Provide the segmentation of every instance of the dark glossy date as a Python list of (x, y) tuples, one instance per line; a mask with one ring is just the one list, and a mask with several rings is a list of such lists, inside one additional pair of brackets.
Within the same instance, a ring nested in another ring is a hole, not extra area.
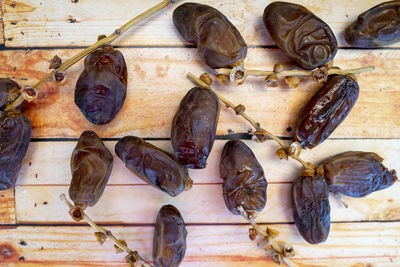
[(186, 242), (187, 232), (184, 221), (179, 211), (173, 205), (165, 205), (160, 210), (156, 219), (153, 242), (153, 261), (155, 267), (178, 267), (185, 255), (186, 247)]
[(400, 41), (400, 1), (387, 1), (389, 2), (384, 2), (366, 11), (358, 16), (357, 20), (347, 27), (345, 31), (345, 38), (348, 43), (354, 46), (366, 48), (372, 48), (395, 43)]
[(308, 243), (313, 244), (324, 242), (328, 236), (330, 228), (330, 213), (329, 194), (328, 187), (324, 179), (320, 177), (301, 176), (293, 182), (292, 191), (292, 208), (294, 221), (301, 235)]
[(182, 100), (173, 120), (171, 131), (171, 141), (175, 156), (180, 163), (189, 168), (200, 169), (205, 168), (207, 159), (214, 143), (220, 108), (218, 97), (210, 90), (200, 87), (195, 87), (188, 92)]
[(358, 98), (359, 91), (359, 87), (356, 81), (349, 76), (343, 75), (330, 75), (326, 83), (311, 99), (306, 105), (299, 116), (296, 130), (294, 132), (294, 139), (300, 142), (301, 146), (311, 149), (321, 143), (330, 136), (335, 129), (340, 125), (350, 112), (355, 103)]
[(184, 3), (174, 10), (173, 17), (173, 21), (177, 29), (186, 41), (193, 43), (197, 46), (198, 52), (203, 61), (212, 68), (232, 67), (238, 65), (243, 61), (247, 54), (247, 46), (243, 38), (237, 29), (223, 14), (213, 7), (196, 3)]
[(291, 3), (283, 2), (273, 2), (266, 7), (263, 17), (264, 23), (271, 37), (278, 47), (298, 66), (305, 69), (313, 69), (321, 66), (333, 59), (336, 54), (338, 47), (337, 41), (335, 35), (327, 24), (303, 6)]
[(321, 174), (323, 173), (331, 192), (336, 192), (353, 197), (363, 197), (376, 191), (384, 189), (394, 184), (397, 179), (395, 170), (389, 171), (382, 163), (383, 159), (373, 152), (364, 152), (350, 151), (335, 156), (323, 162), (318, 169)]
[(147, 183), (174, 197), (186, 190), (190, 189), (192, 185), (192, 181), (188, 174), (188, 169), (179, 163), (172, 154), (164, 151), (140, 138), (132, 136), (126, 136), (117, 143), (115, 147), (115, 151), (118, 157), (125, 163), (127, 168)]
[(239, 140), (234, 140), (226, 143), (221, 156), (220, 167), (220, 176), (223, 181), (223, 195), (227, 208), (234, 214), (241, 214), (237, 207), (242, 206), (245, 211), (250, 215), (254, 216), (258, 212), (262, 211), (266, 204), (267, 198), (267, 183), (262, 166), (260, 165), (252, 151), (246, 144)]
[(113, 120), (122, 107), (126, 96), (127, 76), (127, 70), (125, 61), (122, 53), (114, 49), (110, 46), (105, 46), (96, 50), (85, 58), (85, 69), (78, 79), (75, 91), (75, 103), (90, 122), (97, 125), (102, 125), (108, 123)]
[(15, 186), (19, 173), (21, 167), (22, 161), (26, 154), (29, 145), (31, 134), (31, 127), (30, 120), (23, 115), (8, 115), (0, 118), (0, 190), (5, 190)]
[(113, 157), (111, 153), (104, 145), (103, 141), (92, 131), (84, 131), (81, 135), (76, 146), (72, 152), (70, 164), (71, 168), (72, 178), (69, 190), (69, 195), (75, 206), (79, 206), (84, 208), (87, 206), (94, 206), (99, 200), (103, 193), (111, 173), (113, 164)]
[(8, 104), (9, 105), (12, 102), (21, 94), (20, 91), (21, 88), (19, 84), (18, 84), (12, 80), (7, 78), (0, 78), (0, 111), (4, 110)]

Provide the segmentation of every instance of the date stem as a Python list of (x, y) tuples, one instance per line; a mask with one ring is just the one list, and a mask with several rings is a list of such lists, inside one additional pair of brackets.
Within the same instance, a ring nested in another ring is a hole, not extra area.
[[(132, 19), (108, 36), (101, 39), (92, 45), (88, 47), (64, 62), (56, 69), (55, 69), (43, 77), (41, 80), (31, 87), (34, 90), (38, 90), (42, 86), (49, 81), (53, 79), (56, 74), (67, 70), (68, 69), (84, 57), (88, 55), (98, 48), (104, 45), (110, 44), (131, 28), (166, 7), (170, 4), (176, 2), (173, 0), (163, 0), (158, 4), (144, 12)], [(14, 109), (20, 105), (25, 101), (24, 97), (21, 94), (15, 101), (5, 108), (5, 112)], [(38, 95), (36, 92), (36, 96)]]
[(188, 78), (198, 85), (209, 90), (213, 91), (222, 102), (229, 108), (233, 109), (237, 115), (241, 116), (251, 124), (255, 129), (255, 131), (253, 135), (253, 139), (257, 142), (264, 142), (269, 138), (275, 141), (280, 145), (281, 149), (279, 150), (284, 154), (279, 157), (283, 158), (289, 156), (294, 159), (301, 163), (304, 167), (314, 172), (315, 167), (311, 164), (306, 162), (299, 157), (301, 149), (298, 146), (295, 152), (291, 152), (292, 148), (291, 146), (287, 146), (280, 138), (274, 135), (270, 132), (262, 128), (258, 122), (257, 122), (244, 112), (245, 108), (243, 105), (236, 105), (224, 97), (217, 91), (213, 89), (207, 84), (199, 78), (193, 74), (189, 72), (187, 75)]
[(278, 231), (267, 226), (265, 231), (257, 224), (252, 216), (249, 216), (242, 206), (239, 206), (238, 209), (243, 217), (251, 224), (253, 228), (256, 232), (259, 237), (261, 237), (264, 243), (264, 250), (271, 249), (273, 250), (273, 258), (274, 262), (280, 264), (284, 262), (289, 266), (295, 266), (293, 262), (289, 258), (295, 256), (294, 248), (289, 244), (283, 241), (275, 241), (274, 239), (279, 235), (279, 231)]
[[(246, 80), (248, 76), (253, 76), (258, 77), (263, 76), (268, 77), (266, 76), (274, 75), (278, 78), (295, 77), (312, 77), (318, 69), (314, 70), (300, 70), (296, 69), (292, 70), (285, 70), (278, 72), (271, 71), (257, 70), (246, 69), (242, 66), (238, 66), (231, 69), (227, 68), (221, 68), (215, 70), (217, 75), (229, 75), (231, 81), (237, 84), (242, 84)], [(365, 67), (355, 68), (351, 69), (343, 70), (335, 68), (331, 68), (327, 70), (327, 75), (336, 74), (342, 75), (353, 74), (357, 74), (371, 71), (375, 70), (375, 66), (367, 66)]]
[[(140, 262), (142, 267), (153, 267), (147, 261), (143, 259), (137, 251), (134, 251), (130, 249), (112, 234), (112, 232), (108, 230), (107, 229), (97, 225), (82, 209), (81, 211), (83, 216), (82, 217), (84, 221), (85, 221), (93, 228), (98, 232), (102, 233), (103, 235), (113, 241), (117, 247), (118, 247), (127, 253), (135, 259), (138, 259)], [(60, 198), (70, 209), (74, 208), (74, 205), (66, 198), (65, 194), (60, 194)]]

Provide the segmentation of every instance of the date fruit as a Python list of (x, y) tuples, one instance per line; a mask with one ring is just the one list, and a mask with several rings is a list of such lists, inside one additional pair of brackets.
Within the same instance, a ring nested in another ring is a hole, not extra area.
[(176, 196), (185, 190), (189, 190), (192, 185), (192, 181), (188, 174), (187, 168), (180, 164), (171, 153), (166, 152), (138, 137), (130, 136), (126, 136), (117, 143), (115, 147), (115, 151), (117, 155), (126, 165), (126, 167), (140, 178), (147, 183), (165, 192), (171, 196)]
[(357, 20), (347, 27), (345, 31), (345, 40), (351, 45), (364, 48), (372, 48), (392, 44), (400, 41), (400, 1), (387, 1), (389, 2), (384, 2), (366, 11), (358, 16)]
[(311, 99), (306, 105), (299, 116), (297, 126), (293, 138), (300, 143), (303, 148), (312, 148), (321, 143), (330, 136), (335, 129), (340, 125), (350, 112), (355, 103), (358, 98), (359, 91), (359, 87), (356, 81), (348, 75), (329, 75), (326, 83)]
[(80, 76), (77, 82), (75, 92), (75, 103), (87, 119), (92, 123), (98, 125), (102, 125), (108, 123), (113, 120), (122, 107), (126, 97), (127, 77), (127, 70), (125, 61), (122, 53), (110, 46), (103, 46), (92, 53), (85, 58), (85, 69)]
[(329, 194), (328, 187), (324, 179), (318, 176), (313, 177), (311, 176), (301, 176), (293, 182), (292, 191), (292, 203), (291, 201), (294, 221), (301, 235), (308, 243), (313, 244), (324, 242), (328, 236), (330, 228), (330, 213)]
[[(21, 167), (22, 161), (26, 154), (29, 145), (31, 134), (31, 124), (29, 119), (25, 115), (10, 114), (0, 118), (0, 190), (6, 190), (15, 186), (19, 173)], [(4, 88), (3, 86), (0, 90)]]
[(184, 3), (175, 9), (173, 15), (173, 21), (177, 29), (186, 41), (193, 43), (197, 46), (198, 52), (203, 61), (212, 68), (219, 68), (236, 66), (242, 63), (247, 54), (247, 46), (243, 38), (237, 29), (223, 14), (213, 7), (196, 3)]
[(175, 156), (181, 164), (189, 168), (200, 169), (205, 168), (207, 159), (214, 143), (220, 108), (218, 97), (210, 90), (200, 87), (195, 87), (190, 90), (182, 100), (173, 120), (171, 131), (171, 141)]
[(186, 242), (187, 232), (184, 221), (179, 211), (173, 205), (165, 205), (160, 210), (156, 219), (153, 242), (153, 261), (155, 267), (178, 267), (185, 255), (186, 247)]
[(103, 141), (97, 136), (95, 132), (89, 130), (82, 133), (75, 148), (72, 153), (70, 162), (72, 177), (69, 190), (69, 195), (75, 206), (79, 206), (85, 208), (88, 206), (94, 206), (99, 200), (103, 193), (111, 173), (113, 164), (113, 157), (111, 153), (104, 145)]
[(267, 183), (262, 166), (259, 163), (250, 148), (243, 142), (239, 140), (233, 140), (226, 143), (223, 150), (220, 163), (220, 176), (223, 181), (223, 195), (227, 208), (234, 214), (239, 215), (241, 214), (237, 207), (241, 206), (251, 216), (255, 217), (256, 213), (262, 211), (266, 205), (267, 197)]
[(364, 152), (351, 151), (342, 153), (324, 161), (318, 168), (319, 174), (324, 176), (327, 182), (330, 192), (339, 193), (352, 197), (363, 197), (376, 191), (384, 189), (394, 184), (397, 179), (395, 170), (388, 170), (382, 163), (383, 159), (375, 153), (371, 152)]
[(285, 55), (297, 65), (304, 69), (313, 69), (321, 66), (333, 59), (336, 54), (338, 47), (336, 38), (330, 27), (323, 21), (312, 13), (311, 11), (300, 5), (286, 2), (273, 2), (265, 8), (263, 18), (264, 23), (272, 39)]

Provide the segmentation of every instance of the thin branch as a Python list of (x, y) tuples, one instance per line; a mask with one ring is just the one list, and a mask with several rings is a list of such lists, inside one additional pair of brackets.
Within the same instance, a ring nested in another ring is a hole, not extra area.
[[(39, 82), (31, 87), (36, 90), (52, 79), (56, 73), (60, 72), (65, 71), (72, 66), (77, 62), (84, 57), (88, 55), (98, 48), (104, 45), (111, 43), (118, 38), (132, 27), (136, 25), (166, 7), (170, 4), (176, 2), (171, 0), (164, 0), (148, 10), (137, 16), (125, 24), (121, 27), (117, 29), (110, 35), (97, 41), (97, 42), (85, 49), (81, 51), (77, 54), (71, 58), (62, 63), (60, 67), (52, 71), (43, 77)], [(16, 106), (16, 104), (22, 104), (25, 100), (21, 94), (15, 101), (16, 103), (12, 106), (6, 107), (5, 111), (9, 111)]]
[[(83, 210), (80, 211), (83, 213), (83, 220), (85, 221), (93, 228), (98, 232), (102, 233), (105, 236), (114, 242), (116, 246), (117, 246), (124, 251), (130, 255), (133, 255), (137, 257), (142, 265), (142, 267), (151, 267), (151, 265), (139, 255), (139, 253), (130, 249), (114, 236), (111, 231), (107, 230), (107, 229), (97, 225), (91, 218), (87, 216)], [(60, 194), (60, 198), (70, 209), (74, 208), (74, 205), (66, 198), (65, 194)]]
[(289, 244), (283, 241), (277, 241), (273, 240), (279, 235), (279, 232), (271, 228), (267, 227), (265, 232), (255, 221), (253, 217), (249, 216), (242, 206), (239, 206), (238, 209), (243, 217), (250, 223), (255, 231), (256, 231), (257, 235), (261, 237), (264, 243), (264, 248), (267, 249), (269, 248), (273, 250), (273, 260), (280, 265), (282, 261), (286, 263), (289, 267), (295, 266), (293, 262), (288, 258), (295, 256), (294, 248)]

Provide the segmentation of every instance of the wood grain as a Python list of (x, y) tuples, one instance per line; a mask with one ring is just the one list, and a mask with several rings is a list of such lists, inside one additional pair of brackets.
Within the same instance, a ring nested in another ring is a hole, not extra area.
[[(325, 243), (318, 245), (310, 245), (305, 243), (298, 234), (294, 225), (273, 225), (272, 227), (280, 231), (280, 239), (285, 240), (293, 245), (296, 252), (293, 262), (298, 266), (394, 266), (400, 264), (400, 242), (397, 237), (400, 230), (400, 222), (379, 224), (375, 223), (340, 223), (331, 225), (331, 231), (328, 239)], [(97, 243), (93, 235), (93, 231), (88, 227), (19, 227), (15, 229), (0, 229), (0, 248), (7, 248), (11, 252), (6, 257), (0, 252), (0, 260), (3, 255), (3, 264), (14, 266), (128, 266), (124, 262), (124, 254), (114, 254), (112, 242), (107, 241), (102, 247)], [(250, 266), (277, 266), (272, 263), (270, 254), (257, 247), (255, 242), (251, 242), (248, 237), (248, 225), (193, 226), (187, 226), (188, 234), (187, 241), (188, 245), (184, 260), (180, 266), (200, 266), (204, 267), (221, 266), (235, 266), (239, 267)], [(108, 227), (115, 235), (127, 241), (129, 247), (139, 251), (144, 258), (151, 260), (153, 232), (153, 226), (129, 226), (125, 227)], [(380, 231), (375, 230), (383, 225)]]
[[(222, 188), (220, 184), (199, 184), (173, 198), (149, 185), (123, 185), (107, 186), (101, 199), (94, 207), (88, 208), (88, 213), (95, 221), (103, 223), (153, 223), (153, 219), (161, 206), (165, 204), (173, 204), (179, 209), (188, 223), (207, 223), (211, 224), (224, 223), (244, 223), (244, 218), (231, 214), (226, 207), (222, 195)], [(16, 215), (18, 223), (69, 223), (73, 220), (69, 217), (68, 210), (64, 203), (59, 200), (59, 196), (64, 193), (68, 195), (68, 186), (16, 186)], [(346, 209), (341, 207), (338, 201), (331, 196), (331, 221), (395, 220), (400, 220), (400, 205), (398, 198), (400, 187), (400, 182), (391, 187), (374, 193), (362, 199), (345, 198), (351, 208)], [(266, 207), (256, 219), (261, 222), (292, 222), (291, 200), (290, 195), (291, 183), (277, 184), (269, 184), (267, 192), (268, 200)]]
[[(119, 137), (130, 134), (146, 137), (169, 137), (172, 118), (181, 99), (193, 85), (185, 76), (189, 71), (199, 75), (203, 72), (209, 70), (200, 63), (195, 49), (175, 48), (138, 48), (136, 49), (121, 49), (129, 67), (129, 77), (127, 98), (122, 109), (114, 120), (106, 126), (95, 126), (87, 121), (74, 103), (74, 87), (79, 74), (82, 70), (82, 64), (77, 64), (67, 72), (68, 82), (62, 87), (50, 83), (41, 88), (38, 99), (27, 106), (27, 115), (32, 120), (33, 137), (78, 137), (85, 129), (94, 129), (101, 137)], [(400, 83), (400, 50), (339, 50), (335, 63), (342, 68), (351, 68), (375, 64), (377, 70), (359, 75), (360, 93), (358, 101), (345, 121), (337, 128), (332, 137), (395, 138), (400, 137), (400, 96), (398, 84)], [(241, 103), (247, 107), (247, 112), (265, 128), (280, 136), (291, 136), (287, 131), (288, 126), (294, 128), (297, 115), (310, 97), (318, 90), (318, 85), (309, 80), (304, 81), (297, 89), (290, 89), (284, 86), (277, 88), (265, 88), (262, 78), (253, 78), (240, 87), (233, 86), (227, 87), (216, 85), (223, 95), (237, 104)], [(77, 50), (14, 50), (0, 52), (0, 72), (6, 77), (12, 77), (22, 84), (33, 84), (48, 71), (48, 61), (57, 53), (62, 59), (72, 56)], [(287, 61), (278, 49), (249, 49), (246, 65), (250, 68), (263, 66), (267, 69), (271, 69), (275, 63)], [(225, 134), (229, 132), (247, 132), (251, 127), (241, 118), (237, 118), (232, 111), (222, 108), (219, 121), (217, 134)]]
[(0, 191), (0, 225), (3, 224), (15, 224), (16, 220), (15, 211), (15, 206), (14, 189), (8, 189), (10, 190)]
[[(11, 47), (79, 46), (86, 46), (95, 42), (98, 35), (109, 34), (135, 16), (161, 1), (159, 0), (136, 1), (120, 0), (112, 4), (106, 0), (80, 0), (76, 4), (66, 0), (60, 1), (42, 0), (44, 1), (28, 0), (20, 1), (4, 0), (4, 13), (6, 46)], [(209, 0), (195, 1), (213, 6), (225, 14), (241, 33), (249, 46), (274, 45), (262, 21), (263, 12), (269, 1), (257, 0), (251, 1)], [(179, 4), (190, 1), (177, 1), (177, 3), (159, 14), (140, 24), (117, 41), (117, 45), (156, 46), (181, 46), (187, 44), (175, 29), (172, 20), (172, 12)], [(294, 0), (291, 1), (305, 6), (330, 25), (336, 36), (341, 47), (348, 46), (343, 37), (343, 31), (359, 14), (381, 2), (377, 0), (365, 0), (361, 1), (353, 0), (321, 1)], [(392, 46), (400, 46), (396, 44)]]
[(2, 6), (3, 0), (0, 0), (0, 45), (3, 45), (5, 40), (4, 33), (4, 28), (3, 11)]
[[(69, 185), (71, 179), (70, 164), (70, 157), (73, 150), (76, 145), (77, 141), (64, 141), (62, 142), (31, 142), (26, 156), (24, 159), (17, 183), (19, 185)], [(349, 140), (328, 140), (311, 150), (302, 150), (302, 158), (307, 161), (317, 164), (326, 158), (350, 150), (375, 152), (385, 159), (384, 163), (387, 168), (400, 171), (400, 163), (397, 156), (400, 155), (400, 139), (372, 139), (368, 140), (360, 139), (351, 139)], [(280, 147), (273, 141), (267, 141), (261, 144), (253, 142), (249, 140), (243, 140), (252, 150), (255, 154), (258, 160), (264, 169), (268, 182), (291, 182), (296, 178), (301, 169), (301, 165), (294, 160), (284, 161), (275, 156), (275, 151)], [(223, 181), (219, 177), (219, 167), (220, 157), (223, 147), (227, 141), (225, 140), (216, 140), (207, 163), (207, 168), (200, 170), (189, 170), (189, 174), (193, 180), (195, 184), (221, 183)], [(120, 159), (115, 155), (114, 150), (116, 141), (105, 141), (105, 145), (112, 153), (114, 157), (113, 169), (108, 184), (119, 185), (127, 185), (146, 184), (142, 180), (128, 170)], [(167, 151), (172, 152), (170, 141), (148, 141), (151, 143)], [(57, 171), (53, 171), (56, 167)]]

